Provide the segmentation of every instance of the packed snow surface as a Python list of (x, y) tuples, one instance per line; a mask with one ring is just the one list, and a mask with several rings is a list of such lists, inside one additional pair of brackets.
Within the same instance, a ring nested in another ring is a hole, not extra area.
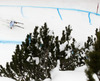
[[(65, 28), (65, 26), (71, 25), (72, 29), (73, 29), (72, 34), (73, 37), (76, 38), (77, 42), (81, 44), (85, 41), (86, 41), (88, 36), (93, 35), (94, 37), (95, 33), (95, 29), (100, 27), (100, 8), (98, 9), (98, 13), (96, 13), (97, 11), (97, 4), (100, 3), (100, 0), (0, 0), (0, 64), (4, 66), (5, 68), (6, 62), (11, 62), (11, 58), (14, 53), (13, 53), (17, 44), (21, 44), (18, 42), (24, 41), (27, 34), (33, 32), (35, 26), (39, 26), (40, 27), (46, 22), (50, 30), (54, 31), (55, 35), (61, 37), (62, 33), (62, 29), (63, 31)], [(83, 70), (81, 68), (80, 70), (70, 71), (57, 71), (55, 70), (51, 72), (52, 76), (52, 80), (51, 81), (86, 81), (86, 76)], [(15, 27), (12, 29), (9, 28), (9, 22), (12, 20), (17, 21), (23, 23), (23, 26), (21, 23), (20, 26), (24, 27), (24, 29), (17, 27)], [(0, 81), (8, 81), (6, 80), (13, 81), (7, 78), (1, 78), (0, 76)], [(44, 80), (46, 81), (50, 81), (51, 80), (49, 79)], [(53, 72), (54, 74), (56, 76), (53, 76)], [(96, 76), (95, 74), (94, 76)]]

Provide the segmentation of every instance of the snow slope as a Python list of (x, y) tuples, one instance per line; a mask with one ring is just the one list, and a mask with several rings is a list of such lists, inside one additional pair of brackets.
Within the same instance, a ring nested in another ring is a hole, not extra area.
[[(51, 79), (48, 78), (43, 81), (86, 81), (87, 79), (87, 78), (84, 71), (85, 71), (86, 67), (87, 66), (81, 66), (83, 67), (76, 68), (75, 71), (59, 71), (58, 68), (59, 67), (57, 67), (51, 71), (51, 73), (52, 79)], [(6, 80), (11, 81), (16, 81), (9, 78), (4, 77), (0, 77), (0, 81), (8, 81)], [(96, 81), (99, 81), (96, 75), (94, 74), (93, 76)], [(33, 79), (32, 81), (34, 81)]]
[[(27, 34), (31, 32), (33, 32), (33, 28), (36, 26), (42, 27), (41, 26), (45, 23), (43, 22), (47, 22), (48, 27), (55, 32), (55, 35), (61, 36), (61, 33), (62, 31), (65, 27), (66, 26), (70, 24), (73, 30), (72, 35), (72, 36), (76, 38), (77, 42), (81, 43), (87, 40), (87, 37), (91, 35), (95, 35), (95, 29), (100, 27), (100, 22), (99, 24), (100, 19), (99, 12), (100, 14), (100, 9), (99, 7), (98, 14), (95, 14), (96, 12), (97, 4), (100, 3), (100, 0), (0, 0), (0, 65), (1, 63), (4, 67), (6, 63), (7, 62), (11, 61), (11, 54), (12, 56), (16, 46), (16, 44), (20, 44), (18, 42), (24, 41)], [(24, 23), (24, 25), (20, 25), (24, 27), (24, 29), (18, 28), (19, 27), (15, 27), (11, 30), (9, 27), (9, 23), (11, 19), (12, 20), (18, 21)], [(75, 73), (68, 72), (69, 75)], [(62, 74), (62, 72), (58, 73), (61, 74)], [(84, 72), (83, 75), (85, 76)], [(78, 73), (77, 71), (76, 75)], [(84, 12), (87, 11), (89, 12)], [(57, 75), (60, 76), (62, 75)], [(56, 81), (55, 78), (54, 80)], [(94, 14), (92, 14), (93, 12)], [(82, 11), (79, 11), (80, 10)]]

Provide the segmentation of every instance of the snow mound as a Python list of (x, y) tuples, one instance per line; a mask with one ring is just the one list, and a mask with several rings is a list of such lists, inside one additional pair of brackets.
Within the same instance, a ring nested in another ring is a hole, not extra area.
[(15, 80), (8, 78), (4, 77), (0, 77), (0, 81), (15, 81)]
[[(87, 81), (87, 77), (85, 73), (85, 69), (88, 67), (85, 65), (81, 67), (77, 67), (74, 71), (68, 71), (70, 70), (66, 71), (61, 71), (57, 70), (60, 68), (57, 69), (57, 67), (52, 70), (51, 72), (51, 76), (52, 80), (50, 81)], [(95, 80), (95, 81), (99, 81), (95, 73), (93, 76)], [(49, 81), (51, 80), (46, 80)]]

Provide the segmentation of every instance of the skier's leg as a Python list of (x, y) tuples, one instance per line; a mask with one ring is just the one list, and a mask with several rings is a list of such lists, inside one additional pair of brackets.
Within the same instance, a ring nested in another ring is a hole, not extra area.
[(9, 28), (12, 29), (12, 27)]
[(15, 25), (14, 24), (11, 20), (10, 25), (10, 29), (13, 29), (11, 28)]

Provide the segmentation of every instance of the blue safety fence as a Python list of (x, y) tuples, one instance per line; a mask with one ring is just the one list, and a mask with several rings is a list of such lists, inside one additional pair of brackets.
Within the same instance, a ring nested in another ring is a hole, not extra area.
[(22, 42), (23, 41), (18, 41), (6, 40), (0, 40), (0, 44), (21, 44)]
[(60, 10), (67, 10), (80, 12), (87, 13), (90, 25), (91, 23), (92, 25), (91, 20), (91, 19), (90, 15), (93, 14), (99, 16), (100, 16), (100, 14), (98, 13), (93, 12), (84, 10), (77, 9), (69, 8), (65, 8), (51, 7), (47, 7), (35, 6), (31, 6), (17, 5), (0, 5), (0, 7), (20, 7), (21, 9), (21, 13), (24, 18), (25, 16), (24, 15), (23, 8), (27, 7), (36, 8), (50, 9), (56, 9), (61, 20), (63, 20), (62, 16), (60, 12)]

